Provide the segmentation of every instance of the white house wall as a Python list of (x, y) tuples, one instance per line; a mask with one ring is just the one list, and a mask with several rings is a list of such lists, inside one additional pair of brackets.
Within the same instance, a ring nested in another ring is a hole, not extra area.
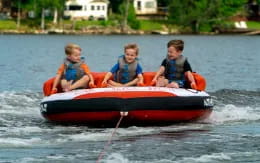
[(153, 14), (157, 13), (157, 0), (134, 0), (134, 7), (137, 15), (138, 14)]
[[(102, 18), (107, 19), (107, 13), (108, 3), (104, 2), (92, 2), (92, 0), (76, 0), (72, 1), (67, 1), (66, 4), (66, 10), (64, 11), (64, 15), (66, 16), (70, 16), (71, 18), (72, 19), (77, 18), (88, 19), (91, 17), (96, 18), (94, 19)], [(81, 10), (68, 10), (70, 5), (77, 5), (82, 6)]]

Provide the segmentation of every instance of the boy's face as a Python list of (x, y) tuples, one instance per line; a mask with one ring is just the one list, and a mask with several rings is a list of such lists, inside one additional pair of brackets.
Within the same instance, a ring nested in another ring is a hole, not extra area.
[(67, 57), (70, 61), (78, 63), (76, 62), (80, 62), (81, 58), (81, 51), (78, 49), (74, 49), (70, 55), (67, 55)]
[(175, 50), (177, 49), (173, 46), (170, 46), (168, 49), (168, 53), (167, 54), (169, 59), (171, 60), (175, 60), (176, 59), (181, 55), (182, 51)]
[(136, 49), (126, 49), (125, 52), (125, 59), (127, 63), (131, 63), (134, 62), (137, 57), (137, 54)]

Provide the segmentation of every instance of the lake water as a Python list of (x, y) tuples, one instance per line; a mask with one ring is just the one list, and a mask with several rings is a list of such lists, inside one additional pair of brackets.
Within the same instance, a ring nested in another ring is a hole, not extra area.
[(163, 127), (138, 127), (134, 126), (118, 129), (101, 162), (112, 163), (185, 163), (189, 162), (196, 163), (222, 163), (245, 162), (256, 163), (260, 162), (260, 53), (260, 36), (202, 36), (180, 35), (167, 36), (153, 35), (141, 36), (107, 35), (87, 35), (83, 36), (65, 35), (0, 35), (0, 67), (1, 71), (0, 86), (0, 162), (34, 163), (55, 162), (75, 163), (82, 162), (95, 162), (103, 149), (114, 128), (90, 128), (86, 126), (64, 126), (46, 122), (40, 114), (39, 105), (42, 98), (42, 83), (49, 78), (54, 76), (59, 65), (63, 62), (65, 45), (71, 42), (79, 44), (83, 49), (82, 54), (93, 72), (108, 71), (117, 60), (118, 55), (123, 54), (123, 46), (128, 43), (137, 43), (140, 48), (140, 61), (144, 71), (156, 71), (166, 54), (166, 43), (172, 39), (181, 39), (185, 41), (184, 55), (188, 57), (193, 70), (203, 75), (207, 80), (207, 92), (213, 96), (215, 103), (214, 111), (209, 118), (201, 122), (177, 124)]

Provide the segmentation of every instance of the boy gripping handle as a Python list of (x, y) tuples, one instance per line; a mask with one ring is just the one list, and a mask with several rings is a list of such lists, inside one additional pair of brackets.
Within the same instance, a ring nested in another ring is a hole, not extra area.
[(152, 81), (153, 85), (154, 83), (159, 87), (165, 87), (163, 86), (174, 88), (181, 88), (185, 87), (185, 76), (186, 76), (191, 84), (191, 88), (195, 89), (196, 86), (194, 78), (192, 74), (192, 70), (190, 65), (186, 57), (185, 58), (182, 54), (184, 47), (184, 42), (181, 40), (172, 40), (168, 42), (167, 47), (168, 49), (167, 56), (163, 61), (159, 69), (154, 77)]
[[(143, 81), (142, 68), (138, 62), (137, 55), (138, 57), (138, 46), (135, 44), (127, 44), (124, 48), (124, 55), (119, 57), (118, 62), (112, 68), (105, 76), (102, 82), (102, 86), (105, 87), (105, 86), (110, 87), (119, 87), (128, 86), (143, 85)], [(108, 80), (110, 79), (113, 74), (114, 76), (114, 80)]]
[(91, 75), (89, 67), (84, 62), (81, 57), (81, 51), (82, 51), (79, 45), (74, 44), (70, 43), (65, 46), (65, 51), (66, 57), (64, 60), (64, 62), (59, 68), (56, 76), (54, 82), (52, 89), (52, 94), (57, 93), (57, 86), (60, 82), (62, 88), (64, 92), (70, 91), (79, 88), (87, 88), (88, 86), (93, 87), (94, 85), (94, 80), (92, 75)]

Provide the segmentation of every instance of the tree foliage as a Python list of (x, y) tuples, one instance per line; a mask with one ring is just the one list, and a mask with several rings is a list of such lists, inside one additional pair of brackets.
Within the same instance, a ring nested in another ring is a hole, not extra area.
[[(134, 3), (129, 3), (129, 5), (127, 13), (127, 23), (131, 28), (135, 29), (139, 29), (140, 27), (140, 22), (136, 19), (136, 15), (135, 10), (133, 4)], [(125, 15), (126, 13), (126, 1), (124, 1), (119, 7), (119, 11), (121, 15)]]
[(211, 28), (216, 24), (227, 19), (227, 18), (236, 14), (243, 11), (243, 8), (246, 2), (246, 0), (175, 0), (173, 1), (172, 1), (169, 7), (169, 18), (173, 24), (182, 25), (180, 26), (187, 27), (191, 27), (192, 31), (196, 33), (197, 32), (199, 31), (201, 27), (207, 25), (211, 27)]
[(172, 0), (157, 0), (158, 7), (159, 6), (160, 6), (164, 7), (169, 5)]
[(120, 7), (119, 7), (123, 2), (125, 0), (109, 0), (110, 2), (110, 4), (109, 4), (111, 8), (113, 13), (120, 13)]

